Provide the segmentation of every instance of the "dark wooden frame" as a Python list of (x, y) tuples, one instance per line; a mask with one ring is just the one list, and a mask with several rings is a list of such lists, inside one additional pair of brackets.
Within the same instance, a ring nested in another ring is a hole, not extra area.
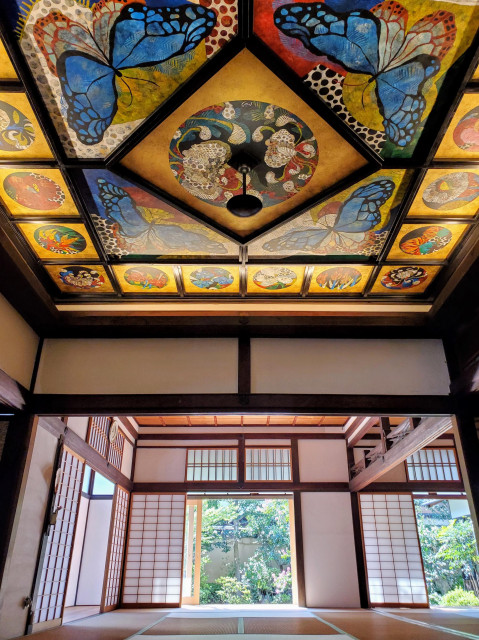
[[(440, 446), (440, 447), (428, 445), (424, 450), (440, 450), (453, 451), (456, 467), (459, 477), (458, 481), (437, 480), (437, 482), (458, 482), (462, 483), (462, 475), (459, 462), (455, 445), (447, 446)], [(419, 480), (409, 477), (407, 458), (404, 463), (407, 481), (415, 484), (420, 485), (424, 483), (429, 483), (429, 480)]]

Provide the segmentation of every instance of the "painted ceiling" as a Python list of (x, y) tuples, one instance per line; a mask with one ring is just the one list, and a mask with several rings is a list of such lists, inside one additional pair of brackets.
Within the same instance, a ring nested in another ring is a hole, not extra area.
[[(445, 288), (463, 257), (474, 249), (479, 237), (479, 91), (478, 54), (479, 7), (467, 0), (386, 0), (377, 4), (368, 0), (331, 0), (307, 3), (277, 0), (1, 0), (0, 17), (0, 232), (19, 248), (33, 278), (57, 303), (162, 299), (258, 300), (278, 297), (302, 300), (370, 300), (387, 303), (433, 302)], [(246, 178), (246, 192), (261, 199), (262, 211), (246, 219), (228, 212), (227, 201), (242, 192), (242, 177), (233, 161), (239, 152), (249, 154), (257, 162)]]

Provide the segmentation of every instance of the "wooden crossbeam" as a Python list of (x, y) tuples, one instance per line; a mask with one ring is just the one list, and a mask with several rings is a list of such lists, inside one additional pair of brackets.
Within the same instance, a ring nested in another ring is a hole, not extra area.
[(369, 466), (350, 481), (350, 490), (354, 492), (361, 490), (376, 480), (412, 454), (426, 446), (443, 433), (452, 427), (451, 417), (429, 417), (422, 420), (418, 426), (398, 443), (392, 446), (383, 456), (372, 463)]
[(356, 418), (348, 428), (345, 434), (348, 447), (352, 447), (367, 434), (370, 429), (378, 423), (379, 419), (377, 416), (372, 417), (368, 416), (362, 416)]

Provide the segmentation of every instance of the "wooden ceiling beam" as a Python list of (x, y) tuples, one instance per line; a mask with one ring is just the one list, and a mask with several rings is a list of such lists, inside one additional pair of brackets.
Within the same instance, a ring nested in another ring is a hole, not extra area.
[(429, 417), (422, 420), (418, 426), (398, 443), (373, 462), (350, 481), (350, 491), (355, 492), (360, 491), (379, 478), (417, 451), (423, 448), (452, 427), (451, 417)]
[(348, 447), (352, 447), (364, 437), (372, 427), (378, 424), (379, 420), (378, 416), (361, 416), (356, 418), (348, 428), (345, 433)]

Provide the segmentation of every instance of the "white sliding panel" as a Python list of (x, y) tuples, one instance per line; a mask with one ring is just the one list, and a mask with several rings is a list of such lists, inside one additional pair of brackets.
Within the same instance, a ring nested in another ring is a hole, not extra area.
[(428, 598), (419, 542), (413, 502), (411, 494), (360, 494), (360, 499), (363, 539), (365, 553), (370, 605), (377, 606), (418, 605), (428, 607)]
[(133, 493), (131, 497), (131, 506), (122, 602), (124, 606), (134, 606), (139, 604), (143, 606), (175, 606), (180, 605), (182, 572), (186, 494), (145, 494)]

